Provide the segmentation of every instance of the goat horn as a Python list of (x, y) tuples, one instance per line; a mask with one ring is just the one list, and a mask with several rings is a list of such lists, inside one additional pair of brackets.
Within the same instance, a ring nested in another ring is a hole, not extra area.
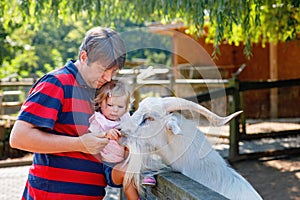
[(178, 110), (190, 110), (188, 109), (194, 110), (205, 116), (214, 126), (221, 126), (228, 123), (231, 120), (235, 117), (242, 113), (244, 111), (239, 111), (232, 114), (226, 117), (222, 117), (217, 115), (206, 108), (200, 105), (188, 100), (176, 97), (164, 97), (163, 100), (164, 105), (167, 111), (170, 112)]

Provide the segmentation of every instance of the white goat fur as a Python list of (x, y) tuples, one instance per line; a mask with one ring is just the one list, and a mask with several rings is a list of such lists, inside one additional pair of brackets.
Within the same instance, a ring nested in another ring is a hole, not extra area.
[[(194, 122), (185, 118), (181, 115), (167, 112), (160, 98), (148, 98), (140, 103), (139, 108), (132, 116), (133, 121), (128, 124), (121, 125), (123, 131), (128, 133), (129, 135), (127, 144), (130, 150), (126, 163), (128, 165), (127, 172), (125, 176), (125, 185), (129, 183), (133, 178), (139, 190), (139, 173), (146, 169), (144, 159), (151, 154), (155, 154), (160, 156), (163, 163), (171, 167), (173, 170), (178, 171), (192, 179), (208, 187), (230, 199), (237, 200), (251, 200), (262, 199), (252, 186), (246, 180), (227, 164), (225, 160), (214, 150), (209, 142), (201, 131), (199, 131)], [(146, 166), (156, 169), (165, 166), (159, 162), (154, 166)]]

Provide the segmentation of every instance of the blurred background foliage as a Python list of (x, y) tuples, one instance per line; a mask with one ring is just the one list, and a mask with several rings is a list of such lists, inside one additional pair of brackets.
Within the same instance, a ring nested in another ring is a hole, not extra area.
[[(28, 23), (27, 26), (14, 24), (14, 27), (4, 28), (2, 23), (1, 25), (0, 34), (0, 42), (1, 46), (0, 51), (0, 78), (18, 75), (18, 77), (40, 77), (44, 74), (55, 68), (63, 66), (69, 59), (77, 59), (78, 49), (86, 31), (94, 25), (86, 19), (82, 19), (74, 22), (70, 21), (64, 21), (60, 20), (59, 24), (56, 20), (50, 18), (42, 23), (37, 28)], [(132, 52), (128, 52), (127, 59), (129, 61), (139, 58), (145, 59), (148, 63), (159, 63), (171, 66), (171, 57), (169, 52), (157, 49), (151, 49), (138, 49)], [(144, 26), (143, 24), (135, 24), (128, 22), (123, 22), (121, 27), (115, 28), (120, 32)]]
[[(117, 31), (122, 32), (147, 26), (147, 24), (154, 22), (165, 24), (178, 21), (183, 22), (189, 28), (188, 33), (197, 37), (203, 35), (207, 36), (207, 42), (213, 42), (216, 54), (218, 51), (218, 45), (225, 40), (234, 45), (245, 44), (245, 55), (251, 56), (251, 45), (258, 42), (265, 43), (299, 39), (300, 29), (300, 0), (270, 0), (266, 1), (258, 0), (219, 0), (205, 1), (183, 0), (151, 0), (147, 1), (143, 0), (78, 0), (74, 1), (60, 0), (0, 0), (0, 78), (6, 77), (13, 74), (22, 77), (40, 76), (53, 69), (61, 66), (69, 59), (76, 59), (80, 43), (86, 30), (96, 25), (113, 27)], [(137, 58), (144, 58), (150, 63), (156, 63), (171, 65), (171, 57), (169, 52), (157, 49), (146, 48), (133, 51), (128, 53), (128, 61)]]

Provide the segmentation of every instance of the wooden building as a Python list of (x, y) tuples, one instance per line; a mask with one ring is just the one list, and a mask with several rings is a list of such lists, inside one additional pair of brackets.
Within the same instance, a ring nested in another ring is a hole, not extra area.
[[(252, 57), (248, 60), (244, 53), (244, 45), (237, 46), (224, 43), (220, 45), (220, 54), (217, 59), (212, 59), (213, 45), (206, 43), (204, 36), (196, 40), (190, 35), (186, 34), (186, 27), (181, 23), (177, 23), (166, 25), (155, 25), (149, 26), (150, 31), (160, 34), (168, 35), (172, 37), (173, 67), (175, 78), (181, 78), (178, 76), (186, 76), (184, 72), (190, 66), (188, 70), (201, 71), (202, 77), (192, 76), (196, 74), (189, 72), (188, 78), (218, 78), (229, 79), (234, 72), (243, 64), (247, 66), (239, 76), (239, 81), (256, 81), (300, 79), (300, 41), (279, 42), (278, 44), (266, 44), (263, 48), (261, 44), (253, 44), (252, 49)], [(281, 118), (300, 117), (300, 89), (299, 85), (279, 88), (267, 89), (247, 91), (243, 93), (244, 108), (247, 118)], [(211, 77), (211, 73), (205, 73), (205, 70), (209, 70), (208, 66), (216, 66), (219, 72), (215, 77)], [(177, 91), (182, 97), (188, 94), (183, 94)]]

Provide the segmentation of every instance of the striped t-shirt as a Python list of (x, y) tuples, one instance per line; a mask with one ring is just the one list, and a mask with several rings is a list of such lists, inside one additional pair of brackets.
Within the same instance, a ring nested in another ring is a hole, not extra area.
[[(95, 93), (95, 89), (88, 87), (75, 66), (71, 60), (63, 67), (47, 74), (36, 83), (31, 90), (27, 99), (23, 105), (18, 120), (24, 121), (28, 122), (43, 130), (52, 134), (65, 135), (73, 137), (77, 137), (88, 132), (89, 119), (93, 112), (92, 103)], [(97, 158), (92, 155), (79, 152), (66, 152), (68, 153), (46, 154), (35, 153), (33, 163), (30, 169), (28, 180), (23, 195), (22, 199), (65, 200), (69, 199), (76, 200), (87, 200), (102, 199), (105, 195), (105, 191), (106, 181), (104, 175), (102, 163)]]

